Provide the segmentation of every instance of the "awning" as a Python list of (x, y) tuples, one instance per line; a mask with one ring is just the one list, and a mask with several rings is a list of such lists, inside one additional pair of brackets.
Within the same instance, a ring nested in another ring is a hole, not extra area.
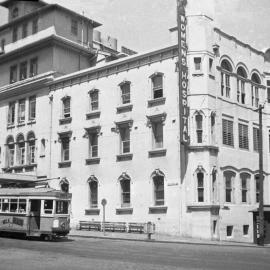
[[(264, 205), (263, 207), (263, 211), (266, 212), (270, 212), (270, 205)], [(258, 212), (259, 210), (259, 208), (257, 208), (253, 210), (248, 211), (251, 212)]]
[(5, 184), (21, 184), (34, 182), (38, 180), (37, 176), (33, 175), (17, 174), (11, 173), (0, 173), (0, 185)]

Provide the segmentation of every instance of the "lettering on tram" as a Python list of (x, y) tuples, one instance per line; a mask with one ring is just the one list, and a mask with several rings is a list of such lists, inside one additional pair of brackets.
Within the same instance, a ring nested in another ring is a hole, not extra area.
[(45, 239), (52, 239), (53, 237), (66, 236), (70, 230), (70, 209), (71, 195), (72, 194), (50, 188), (41, 187), (43, 188), (0, 188), (0, 232), (22, 233), (27, 237), (41, 237)]

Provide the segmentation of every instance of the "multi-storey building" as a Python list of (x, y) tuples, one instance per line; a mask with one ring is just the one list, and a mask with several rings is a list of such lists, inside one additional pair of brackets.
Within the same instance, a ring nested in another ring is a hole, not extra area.
[[(250, 242), (254, 240), (253, 212), (258, 206), (258, 114), (256, 110), (261, 103), (265, 104), (263, 121), (265, 205), (270, 204), (269, 190), (270, 126), (269, 122), (270, 80), (268, 53), (261, 52), (216, 28), (214, 19), (208, 14), (194, 13), (195, 1), (190, 1), (187, 7), (187, 30), (189, 82), (188, 93), (190, 145), (187, 150), (187, 166), (185, 174), (181, 172), (179, 104), (178, 73), (177, 69), (178, 47), (176, 42), (158, 50), (141, 53), (96, 65), (96, 54), (92, 44), (92, 30), (99, 24), (57, 5), (49, 5), (40, 1), (33, 4), (6, 1), (1, 4), (9, 9), (9, 23), (0, 27), (0, 40), (5, 40), (0, 58), (0, 116), (1, 169), (4, 173), (0, 180), (3, 186), (8, 181), (25, 180), (27, 174), (49, 178), (60, 177), (60, 181), (50, 181), (51, 186), (69, 186), (69, 191), (73, 194), (72, 213), (74, 226), (79, 220), (101, 220), (102, 211), (100, 202), (104, 197), (107, 201), (106, 219), (111, 221), (140, 222), (155, 222), (157, 232), (171, 234), (212, 239), (245, 241)], [(35, 29), (33, 19), (37, 21), (37, 30), (25, 38), (23, 24)], [(177, 28), (171, 28), (173, 38), (177, 35)], [(117, 54), (109, 55), (110, 60), (117, 58)], [(17, 40), (10, 38), (17, 35)], [(107, 48), (106, 53), (112, 52)]]

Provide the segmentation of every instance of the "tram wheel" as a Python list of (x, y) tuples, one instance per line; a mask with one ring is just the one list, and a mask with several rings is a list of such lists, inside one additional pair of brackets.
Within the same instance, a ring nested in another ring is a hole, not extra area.
[(42, 239), (45, 241), (52, 241), (52, 236), (50, 235), (43, 235)]

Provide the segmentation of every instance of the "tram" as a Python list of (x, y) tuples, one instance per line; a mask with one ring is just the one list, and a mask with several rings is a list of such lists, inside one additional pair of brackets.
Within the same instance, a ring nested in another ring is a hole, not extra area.
[(44, 187), (40, 188), (0, 188), (0, 232), (17, 233), (24, 234), (27, 238), (32, 237), (40, 237), (46, 240), (51, 240), (55, 237), (62, 236), (66, 236), (70, 230), (70, 212), (71, 194), (53, 189), (51, 188)]

